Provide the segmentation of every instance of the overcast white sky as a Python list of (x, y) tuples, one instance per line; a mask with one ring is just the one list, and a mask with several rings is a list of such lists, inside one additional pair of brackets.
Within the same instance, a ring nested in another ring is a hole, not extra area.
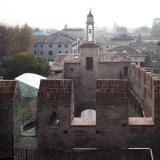
[(5, 23), (13, 25), (18, 24), (20, 25), (26, 23), (33, 27), (48, 28), (53, 28), (62, 29), (66, 23), (70, 27), (85, 27), (86, 17), (91, 7), (92, 11), (95, 18), (95, 25), (99, 27), (107, 26), (111, 28), (115, 22), (120, 26), (131, 27), (137, 27), (146, 25), (150, 27), (152, 26), (152, 20), (156, 17), (160, 17), (160, 0), (0, 0), (0, 23)]

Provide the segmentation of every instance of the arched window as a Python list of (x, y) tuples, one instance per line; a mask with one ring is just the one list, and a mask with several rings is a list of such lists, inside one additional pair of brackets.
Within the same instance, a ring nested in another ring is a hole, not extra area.
[(92, 109), (87, 109), (81, 112), (81, 117), (88, 118), (96, 118), (96, 111)]
[(92, 109), (87, 109), (81, 112), (81, 117), (74, 117), (71, 122), (71, 125), (74, 126), (95, 126), (96, 124), (96, 111)]
[(53, 112), (49, 119), (49, 124), (52, 125), (59, 125), (59, 123), (60, 121), (56, 112)]

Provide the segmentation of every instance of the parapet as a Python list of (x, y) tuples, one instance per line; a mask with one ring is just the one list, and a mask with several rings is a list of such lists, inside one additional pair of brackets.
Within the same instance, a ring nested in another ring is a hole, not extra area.
[(38, 92), (38, 97), (43, 100), (45, 99), (48, 100), (54, 100), (58, 101), (56, 100), (61, 100), (65, 101), (71, 98), (72, 90), (73, 87), (72, 80), (66, 79), (68, 80), (61, 79), (57, 79), (55, 80), (41, 80), (40, 85), (39, 94)]
[(15, 90), (16, 84), (17, 81), (13, 80), (0, 80), (0, 100), (3, 100), (1, 99), (7, 100), (7, 102), (14, 97)]
[[(116, 79), (98, 79), (96, 82), (97, 89), (96, 100), (98, 101), (102, 101), (102, 100), (104, 101), (109, 100), (109, 99), (114, 97), (115, 98), (127, 98), (128, 96), (128, 80)], [(114, 100), (112, 99), (111, 99), (112, 101)]]

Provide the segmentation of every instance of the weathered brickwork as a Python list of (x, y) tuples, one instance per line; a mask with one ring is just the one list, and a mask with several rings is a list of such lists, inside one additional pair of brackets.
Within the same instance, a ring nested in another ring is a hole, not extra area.
[[(39, 93), (38, 114), (38, 137), (39, 147), (70, 147), (68, 148), (77, 147), (94, 147), (107, 148), (140, 147), (151, 147), (155, 148), (160, 147), (159, 132), (159, 124), (158, 122), (159, 118), (156, 118), (158, 112), (156, 113), (159, 103), (159, 80), (156, 78), (148, 76), (148, 72), (146, 76), (146, 81), (147, 87), (153, 83), (152, 88), (147, 89), (147, 91), (150, 91), (150, 94), (147, 93), (147, 97), (151, 97), (153, 106), (152, 106), (154, 113), (154, 117), (146, 117), (142, 118), (132, 117), (133, 118), (128, 117), (128, 107), (129, 89), (136, 89), (137, 85), (140, 83), (138, 79), (131, 86), (131, 82), (127, 80), (110, 79), (100, 79), (96, 80), (96, 125), (90, 126), (85, 125), (81, 126), (70, 125), (74, 116), (74, 92), (71, 80), (42, 80)], [(55, 125), (49, 123), (49, 118), (53, 112), (57, 113), (60, 123)], [(138, 89), (133, 91), (138, 94), (143, 94), (143, 93), (136, 92)], [(154, 118), (157, 121), (154, 124)], [(143, 71), (142, 74), (140, 77), (143, 77)], [(146, 85), (141, 82), (141, 85)], [(139, 70), (138, 74), (141, 74)]]
[[(11, 156), (12, 154), (12, 150), (14, 143), (14, 135), (15, 137), (19, 134), (20, 128), (20, 127), (18, 124), (19, 113), (18, 106), (18, 101), (17, 88), (16, 81), (2, 80), (0, 80), (0, 157), (7, 156)], [(16, 117), (14, 120), (14, 116)]]
[(42, 80), (40, 86), (40, 92), (39, 90), (38, 97), (41, 99), (43, 99), (43, 101), (48, 99), (53, 100), (57, 100), (55, 101), (61, 100), (68, 101), (69, 97), (70, 99), (71, 97), (72, 81), (70, 80)]
[[(53, 81), (55, 80), (42, 81), (39, 93), (38, 108), (38, 137), (39, 147), (79, 147), (112, 148), (145, 147), (160, 147), (159, 108), (160, 99), (159, 90), (159, 79), (155, 78), (150, 73), (136, 65), (126, 61), (123, 62), (119, 61), (114, 63), (114, 59), (110, 59), (111, 63), (106, 61), (105, 57), (100, 57), (99, 52), (99, 46), (95, 43), (93, 38), (93, 41), (87, 41), (81, 44), (79, 48), (79, 54), (77, 63), (73, 64), (72, 62), (64, 64), (65, 69), (63, 70), (64, 79), (73, 79), (73, 82), (70, 80), (61, 80)], [(142, 106), (144, 111), (144, 117), (129, 117), (128, 114), (129, 101), (131, 93), (135, 98), (131, 100), (138, 100), (138, 105)], [(87, 117), (85, 126), (85, 121), (84, 117), (80, 117), (80, 112), (86, 109), (96, 109), (96, 126), (95, 123), (95, 119)], [(69, 90), (65, 90), (65, 81), (74, 85)]]
[(73, 108), (72, 106), (74, 101), (72, 96), (73, 88), (72, 80), (42, 80), (40, 85), (40, 89), (38, 95), (38, 106), (37, 110), (38, 110), (37, 114), (38, 128), (38, 140), (39, 146), (44, 147), (48, 146), (52, 147), (62, 145), (63, 142), (60, 139), (64, 136), (58, 133), (63, 131), (61, 130), (65, 130), (65, 128), (68, 128), (71, 120), (71, 116)]
[(156, 124), (160, 126), (160, 80), (156, 80), (156, 77), (154, 81), (153, 80), (154, 93), (154, 97), (153, 97), (155, 101), (154, 102), (154, 119)]
[(154, 88), (153, 82), (155, 79), (155, 78), (151, 73), (146, 71), (146, 70), (141, 68), (135, 64), (131, 64), (130, 68), (130, 72), (129, 79), (130, 88), (139, 98), (143, 106), (143, 108), (145, 116), (149, 117), (154, 116)]
[(97, 91), (96, 100), (99, 101), (103, 101), (104, 104), (105, 101), (109, 101), (111, 96), (113, 99), (113, 95), (116, 98), (127, 98), (128, 96), (128, 80), (122, 80), (116, 79), (118, 80), (112, 79), (110, 80), (106, 79), (102, 80), (104, 79), (100, 80), (98, 80), (96, 81)]
[(96, 100), (96, 105), (97, 121), (96, 121), (98, 126), (103, 126), (114, 125), (116, 126), (123, 123), (123, 125), (126, 125), (128, 121), (128, 80), (97, 80), (96, 83), (97, 83)]

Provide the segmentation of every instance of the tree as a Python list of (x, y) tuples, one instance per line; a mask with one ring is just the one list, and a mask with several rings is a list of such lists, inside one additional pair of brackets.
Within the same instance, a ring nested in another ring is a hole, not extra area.
[(153, 20), (152, 31), (152, 36), (155, 37), (160, 37), (160, 18), (156, 18)]
[(31, 53), (22, 53), (12, 56), (14, 57), (8, 60), (7, 61), (5, 65), (6, 67), (4, 74), (3, 73), (4, 79), (13, 79), (18, 76), (24, 73), (35, 73), (44, 76), (48, 76), (50, 71), (49, 66), (48, 64), (38, 57)]
[(19, 34), (19, 40), (20, 48), (21, 52), (26, 51), (30, 51), (34, 42), (35, 42), (35, 39), (32, 33), (32, 28), (30, 27), (26, 24), (22, 26)]
[(6, 55), (9, 51), (9, 34), (7, 26), (6, 26), (2, 24), (0, 26), (0, 61), (2, 57)]
[(2, 58), (8, 54), (18, 53), (20, 52), (31, 51), (31, 49), (35, 41), (35, 38), (32, 33), (32, 28), (30, 27), (26, 24), (21, 27), (17, 26), (14, 27), (5, 25), (4, 24), (0, 24), (0, 62)]

